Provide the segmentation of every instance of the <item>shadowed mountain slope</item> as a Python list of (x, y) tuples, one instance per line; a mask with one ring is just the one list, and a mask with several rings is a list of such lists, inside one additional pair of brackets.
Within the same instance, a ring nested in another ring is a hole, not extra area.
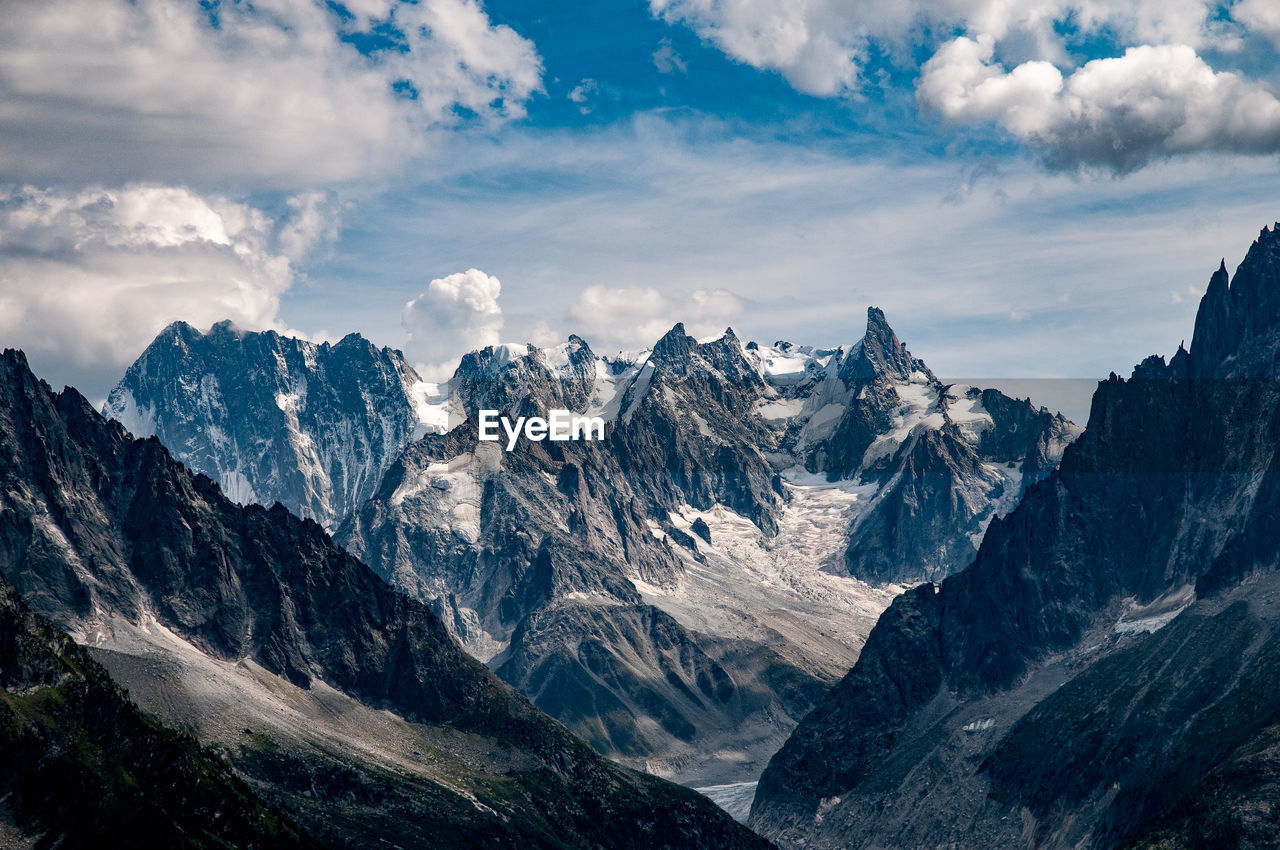
[(1280, 717), (1280, 703), (1270, 685), (1280, 660), (1280, 621), (1277, 617), (1280, 488), (1280, 234), (1264, 229), (1230, 282), (1224, 267), (1214, 275), (1200, 308), (1191, 350), (1142, 362), (1127, 381), (1112, 375), (1094, 395), (1088, 427), (1049, 477), (1031, 487), (1012, 515), (992, 522), (973, 565), (938, 584), (924, 584), (897, 598), (875, 627), (856, 666), (803, 723), (772, 761), (760, 783), (750, 822), (785, 845), (852, 847), (957, 842), (984, 846), (1107, 847), (1196, 832), (1187, 805), (1220, 819), (1210, 832), (1239, 817), (1276, 842), (1280, 832), (1248, 811), (1274, 802), (1272, 728)]
[[(34, 607), (87, 644), (145, 705), (220, 745), (247, 780), (329, 844), (351, 846), (381, 835), (391, 840), (477, 843), (485, 846), (754, 847), (763, 843), (694, 792), (608, 763), (462, 651), (432, 612), (389, 586), (331, 540), (316, 522), (295, 518), (282, 507), (237, 506), (209, 478), (187, 472), (155, 439), (133, 440), (120, 425), (101, 419), (74, 389), (55, 394), (31, 374), (20, 352), (0, 355), (0, 569)], [(253, 719), (237, 745), (231, 745), (219, 706)], [(425, 789), (436, 802), (416, 810), (412, 801)], [(333, 805), (307, 805), (318, 797)]]

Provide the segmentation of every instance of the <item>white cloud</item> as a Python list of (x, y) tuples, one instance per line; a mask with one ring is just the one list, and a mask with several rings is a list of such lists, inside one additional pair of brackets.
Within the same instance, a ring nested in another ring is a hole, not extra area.
[(591, 95), (598, 91), (598, 85), (595, 79), (589, 78), (585, 78), (567, 94), (567, 98), (572, 102), (579, 104), (585, 103)]
[(659, 48), (651, 55), (656, 69), (659, 73), (664, 75), (676, 73), (685, 74), (688, 69), (686, 62), (675, 49), (670, 39), (661, 39)]
[(216, 196), (202, 196), (183, 188), (139, 185), (118, 189), (91, 188), (73, 193), (27, 188), (0, 194), (0, 337), (6, 346), (23, 347), (48, 379), (93, 389), (115, 379), (165, 325), (180, 318), (203, 328), (225, 318), (247, 328), (281, 327), (277, 316), (281, 297), (296, 277), (289, 257), (279, 250), (279, 226), (257, 209)]
[[(1085, 33), (1106, 32), (1128, 42), (1180, 42), (1197, 46), (1212, 41), (1219, 45), (1233, 33), (1231, 27), (1210, 18), (1216, 4), (1203, 0), (1026, 0), (1016, 3), (1000, 0), (874, 0), (854, 3), (843, 0), (648, 0), (653, 15), (673, 24), (685, 24), (733, 58), (760, 69), (780, 72), (797, 90), (821, 96), (846, 95), (855, 89), (870, 42), (893, 49), (919, 43), (929, 31), (963, 30), (971, 35), (985, 34), (1036, 54), (1033, 58), (1067, 60), (1059, 25), (1067, 23)], [(1259, 7), (1270, 0), (1245, 0)]]
[(598, 82), (592, 78), (583, 78), (567, 95), (568, 100), (578, 105), (579, 111), (584, 115), (588, 115), (592, 110), (587, 103), (599, 90)]
[(1240, 0), (1231, 9), (1232, 18), (1268, 38), (1280, 48), (1280, 5), (1272, 0)]
[(313, 191), (300, 194), (287, 200), (289, 215), (281, 227), (278, 236), (281, 252), (295, 262), (309, 254), (316, 245), (322, 242), (333, 242), (338, 238), (340, 210), (335, 198), (326, 193)]
[[(685, 24), (734, 59), (760, 69), (779, 72), (799, 91), (821, 96), (853, 96), (861, 89), (860, 73), (870, 46), (878, 46), (906, 67), (920, 48), (938, 51), (924, 66), (918, 94), (921, 102), (955, 121), (993, 121), (1024, 141), (1045, 147), (1051, 160), (1064, 165), (1101, 164), (1118, 170), (1140, 166), (1153, 156), (1209, 150), (1266, 153), (1280, 150), (1273, 128), (1275, 96), (1270, 88), (1234, 73), (1215, 73), (1196, 52), (1208, 48), (1224, 53), (1240, 49), (1248, 33), (1259, 33), (1280, 45), (1280, 6), (1273, 0), (1241, 0), (1225, 18), (1209, 0), (927, 0), (650, 0), (650, 12), (672, 24)], [(1091, 62), (1078, 71), (1071, 50), (1093, 35), (1128, 48), (1122, 57)], [(963, 32), (963, 37), (937, 46), (932, 33)], [(1006, 75), (1002, 64), (1016, 66)]]
[(596, 285), (585, 288), (568, 311), (575, 325), (575, 331), (599, 351), (638, 349), (651, 346), (678, 322), (684, 322), (687, 332), (696, 337), (718, 335), (744, 310), (743, 301), (726, 289), (709, 289), (664, 293), (653, 287), (610, 288)]
[(1067, 77), (1049, 62), (1026, 62), (1008, 71), (992, 61), (994, 42), (988, 35), (972, 39), (961, 36), (943, 47), (925, 66), (919, 89), (920, 100), (954, 122), (992, 121), (1044, 149), (1051, 163), (1062, 167), (1103, 166), (1119, 171), (1132, 170), (1159, 156), (1205, 151), (1244, 153), (1280, 152), (1280, 99), (1266, 87), (1229, 72), (1215, 72), (1188, 45), (1130, 47), (1122, 57), (1091, 61)]
[[(493, 25), (476, 0), (423, 0), (419, 4), (365, 0), (347, 4), (356, 17), (345, 19), (325, 3), (285, 0), (214, 4), (211, 8), (183, 0), (51, 0), (4, 4), (5, 24), (0, 30), (0, 173), (26, 179), (196, 182), (201, 179), (242, 180), (287, 187), (355, 179), (384, 172), (423, 148), (431, 130), (457, 124), (459, 108), (488, 122), (523, 116), (526, 99), (540, 89), (541, 65), (532, 44), (507, 27)], [(380, 23), (404, 34), (402, 47), (360, 54), (343, 36), (368, 32)]]
[[(867, 305), (881, 306), (912, 350), (940, 374), (979, 376), (1082, 376), (1124, 371), (1150, 352), (1168, 352), (1190, 331), (1198, 298), (1172, 305), (1169, 290), (1202, 289), (1223, 253), (1232, 269), (1262, 224), (1275, 220), (1280, 175), (1271, 159), (1230, 155), (1158, 161), (1122, 180), (1044, 172), (1028, 161), (1004, 161), (996, 171), (975, 172), (970, 162), (889, 154), (853, 159), (799, 143), (751, 141), (708, 122), (665, 113), (584, 133), (531, 131), (488, 144), (468, 145), (452, 176), (433, 169), (431, 180), (367, 210), (356, 247), (370, 259), (369, 278), (390, 281), (411, 277), (413, 261), (397, 249), (407, 241), (435, 247), (434, 266), (461, 269), (476, 255), (503, 281), (502, 306), (512, 332), (543, 319), (562, 333), (579, 332), (599, 353), (649, 346), (676, 322), (698, 318), (687, 302), (662, 310), (683, 292), (725, 290), (740, 298), (743, 312), (718, 315), (691, 332), (708, 337), (730, 324), (743, 339), (830, 345), (855, 342), (863, 332)], [(398, 346), (399, 320), (363, 294), (351, 294), (340, 307), (349, 324)], [(459, 189), (480, 184), (511, 188), (456, 204)], [(289, 305), (331, 299), (298, 286)], [(533, 184), (519, 178), (534, 161), (548, 178)], [(1028, 314), (1022, 323), (1006, 322), (1012, 309)], [(503, 340), (522, 343), (528, 336), (504, 331)], [(950, 197), (962, 182), (969, 190)]]
[(564, 337), (559, 333), (545, 320), (537, 320), (524, 331), (519, 340), (543, 348), (552, 347), (564, 341)]
[(408, 303), (402, 313), (402, 323), (408, 335), (406, 353), (417, 362), (424, 377), (439, 380), (447, 379), (456, 366), (459, 357), (467, 351), (499, 343), (504, 320), (499, 302), (501, 285), (498, 279), (474, 268), (431, 281), (426, 291)]
[(798, 90), (817, 95), (834, 95), (847, 93), (854, 87), (865, 46), (865, 37), (854, 9), (832, 0), (810, 0), (803, 2), (779, 0), (649, 0), (652, 13), (670, 23), (685, 23), (733, 58), (757, 68), (780, 71)]

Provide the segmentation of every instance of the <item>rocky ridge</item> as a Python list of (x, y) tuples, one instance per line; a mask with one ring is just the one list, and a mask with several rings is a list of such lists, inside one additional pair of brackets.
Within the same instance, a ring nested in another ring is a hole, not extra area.
[(379, 349), (354, 333), (335, 344), (316, 344), (267, 331), (248, 333), (222, 321), (203, 333), (180, 321), (163, 330), (112, 390), (102, 412), (139, 437), (156, 436), (185, 465), (218, 481), (226, 495), (241, 504), (281, 502), (291, 511), (333, 529), (372, 494), (391, 462), (401, 453), (419, 428), (418, 405), (425, 402), (427, 388), (397, 350)]
[(141, 712), (99, 664), (50, 622), (30, 612), (8, 580), (0, 576), (0, 797), (4, 800), (0, 822), (0, 842), (7, 846), (161, 846), (186, 848), (255, 847), (312, 847), (317, 845), (280, 812), (265, 805), (221, 761), (190, 738), (165, 728)]
[[(693, 781), (749, 778), (821, 691), (851, 664), (867, 631), (900, 582), (955, 569), (974, 553), (973, 537), (1052, 464), (1079, 430), (1052, 414), (990, 391), (945, 386), (905, 350), (878, 310), (870, 310), (865, 343), (830, 351), (743, 343), (731, 332), (700, 343), (677, 325), (649, 351), (631, 358), (601, 359), (577, 336), (560, 347), (498, 346), (468, 355), (448, 384), (454, 411), (470, 419), (447, 434), (429, 435), (408, 448), (374, 495), (338, 532), (338, 539), (387, 578), (431, 604), (472, 652), (602, 751)], [(476, 409), (500, 409), (513, 418), (559, 407), (604, 417), (609, 423), (604, 442), (520, 442), (515, 452), (474, 440)]]
[(1274, 798), (1274, 729), (1280, 710), (1267, 684), (1277, 662), (1277, 535), (1273, 518), (1280, 507), (1275, 435), (1280, 413), (1280, 234), (1265, 228), (1235, 273), (1215, 272), (1200, 308), (1191, 349), (1143, 361), (1127, 381), (1112, 374), (1095, 392), (1088, 427), (1047, 478), (1031, 486), (1015, 511), (991, 523), (973, 565), (937, 583), (923, 584), (895, 600), (871, 634), (855, 667), (802, 723), (761, 777), (750, 823), (785, 846), (828, 847), (968, 845), (1064, 847), (1150, 846), (1227, 837), (1238, 846), (1269, 846), (1280, 830), (1267, 811)]
[[(123, 428), (100, 418), (74, 389), (55, 394), (31, 374), (21, 353), (6, 351), (0, 360), (0, 569), (32, 607), (81, 640), (150, 709), (219, 746), (247, 782), (329, 845), (356, 846), (376, 836), (398, 842), (461, 842), (486, 846), (751, 847), (764, 845), (696, 793), (610, 764), (465, 654), (430, 610), (393, 589), (331, 540), (317, 523), (292, 516), (283, 507), (237, 506), (223, 496), (216, 482), (185, 470), (156, 439), (134, 440)], [(240, 731), (226, 729), (225, 704), (248, 721)]]

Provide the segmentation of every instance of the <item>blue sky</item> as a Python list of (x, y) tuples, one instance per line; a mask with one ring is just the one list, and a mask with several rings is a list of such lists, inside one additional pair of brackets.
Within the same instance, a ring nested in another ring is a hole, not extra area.
[(221, 318), (326, 339), (357, 330), (443, 376), (464, 348), (499, 341), (553, 342), (577, 331), (603, 351), (644, 346), (678, 319), (703, 335), (732, 324), (742, 337), (834, 344), (858, 339), (868, 304), (882, 306), (904, 340), (940, 374), (989, 378), (1098, 377), (1189, 337), (1198, 294), (1221, 257), (1237, 263), (1260, 227), (1280, 217), (1280, 13), (1270, 1), (1028, 0), (1012, 12), (996, 1), (656, 0), (594, 3), (354, 0), (343, 6), (295, 0), (191, 4), (175, 0), (19, 2), (0, 33), (0, 343), (25, 347), (42, 374), (99, 398), (160, 327), (178, 317), (204, 327)]

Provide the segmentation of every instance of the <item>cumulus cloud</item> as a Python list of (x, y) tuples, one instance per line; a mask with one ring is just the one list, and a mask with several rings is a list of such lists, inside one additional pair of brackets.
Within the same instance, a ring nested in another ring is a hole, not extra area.
[[(541, 64), (532, 44), (504, 25), (493, 25), (476, 0), (424, 0), (414, 3), (367, 0), (345, 3), (349, 16), (330, 4), (291, 0), (206, 4), (174, 0), (50, 0), (5, 4), (5, 25), (0, 28), (0, 174), (32, 179), (193, 182), (202, 179), (245, 180), (285, 187), (354, 179), (384, 172), (423, 148), (428, 132), (457, 123), (462, 112), (488, 122), (523, 116), (526, 99), (540, 89)], [(355, 34), (376, 40), (380, 32), (392, 39), (385, 48), (361, 54), (349, 41)]]
[(724, 289), (702, 289), (668, 295), (652, 287), (615, 288), (591, 286), (583, 290), (568, 312), (577, 332), (598, 350), (637, 349), (651, 346), (677, 322), (684, 322), (687, 332), (699, 338), (720, 334), (731, 321), (743, 312), (744, 304), (739, 297)]
[(1069, 17), (1081, 29), (1108, 27), (1143, 37), (1176, 33), (1185, 39), (1202, 30), (1206, 14), (1205, 0), (1175, 0), (1167, 3), (1096, 0), (1031, 0), (1013, 5), (1003, 0), (870, 0), (858, 3), (827, 0), (649, 0), (652, 14), (672, 24), (685, 24), (734, 59), (760, 69), (780, 72), (797, 90), (820, 96), (846, 95), (858, 89), (860, 71), (872, 41), (894, 48), (913, 42), (930, 25), (944, 30), (957, 28), (1035, 44), (1040, 52), (1062, 52), (1053, 24)]
[(1230, 9), (1232, 18), (1268, 38), (1276, 45), (1280, 47), (1280, 5), (1271, 0), (1241, 0)]
[(866, 45), (865, 33), (852, 6), (830, 0), (810, 0), (806, 3), (778, 0), (649, 0), (652, 13), (670, 23), (686, 24), (733, 58), (757, 68), (779, 71), (796, 88), (807, 93), (826, 96), (846, 93), (854, 87)]
[[(1136, 168), (1156, 156), (1202, 151), (1265, 153), (1280, 151), (1275, 129), (1274, 92), (1262, 83), (1231, 72), (1215, 72), (1196, 52), (1204, 47), (1226, 52), (1239, 49), (1248, 33), (1260, 34), (1280, 45), (1280, 7), (1272, 0), (1240, 0), (1224, 16), (1211, 0), (1029, 0), (1015, 4), (1002, 0), (869, 0), (857, 3), (827, 0), (650, 0), (650, 12), (670, 23), (686, 25), (733, 58), (757, 68), (779, 72), (798, 90), (820, 96), (849, 96), (860, 91), (860, 72), (872, 44), (908, 63), (921, 48), (938, 52), (924, 64), (917, 94), (921, 104), (956, 122), (991, 122), (1048, 152), (1048, 161), (1059, 166), (1101, 165), (1118, 170)], [(1122, 56), (1088, 62), (1080, 69), (1072, 52), (1093, 37), (1127, 47)], [(964, 32), (964, 36), (937, 46), (932, 32)]]
[(5, 346), (25, 348), (42, 375), (56, 383), (71, 383), (91, 395), (103, 393), (160, 329), (180, 318), (202, 328), (226, 318), (245, 328), (281, 327), (277, 316), (281, 296), (296, 279), (291, 259), (280, 247), (282, 226), (255, 208), (215, 196), (203, 196), (183, 188), (141, 185), (115, 189), (93, 188), (72, 192), (28, 188), (0, 193), (0, 338)]
[(418, 365), (424, 376), (436, 380), (448, 379), (460, 356), (467, 351), (499, 343), (504, 320), (499, 301), (501, 286), (499, 279), (474, 268), (464, 271), (431, 281), (426, 291), (408, 303), (402, 313), (402, 322), (408, 337), (406, 352)]
[[(1004, 0), (866, 0), (854, 4), (845, 0), (648, 0), (652, 14), (672, 24), (685, 24), (731, 57), (759, 69), (780, 72), (796, 89), (820, 96), (845, 95), (857, 87), (859, 71), (873, 42), (892, 49), (916, 45), (931, 31), (963, 30), (971, 35), (986, 34), (1038, 53), (1034, 58), (1067, 58), (1062, 30), (1111, 34), (1128, 42), (1177, 42), (1195, 46), (1231, 35), (1231, 28), (1211, 14), (1217, 6), (1208, 0), (1024, 0), (1015, 4)], [(1270, 0), (1245, 0), (1249, 5), (1266, 6)]]
[(1263, 153), (1280, 151), (1280, 99), (1266, 87), (1229, 72), (1215, 72), (1187, 45), (1132, 47), (1122, 57), (1093, 60), (1066, 77), (1049, 62), (1026, 62), (1008, 71), (993, 61), (993, 38), (981, 35), (976, 40), (961, 36), (945, 46), (925, 65), (919, 88), (919, 99), (951, 121), (991, 121), (1002, 125), (1017, 137), (1040, 145), (1055, 166), (1101, 165), (1121, 172), (1134, 169), (1157, 157), (1200, 151)]

